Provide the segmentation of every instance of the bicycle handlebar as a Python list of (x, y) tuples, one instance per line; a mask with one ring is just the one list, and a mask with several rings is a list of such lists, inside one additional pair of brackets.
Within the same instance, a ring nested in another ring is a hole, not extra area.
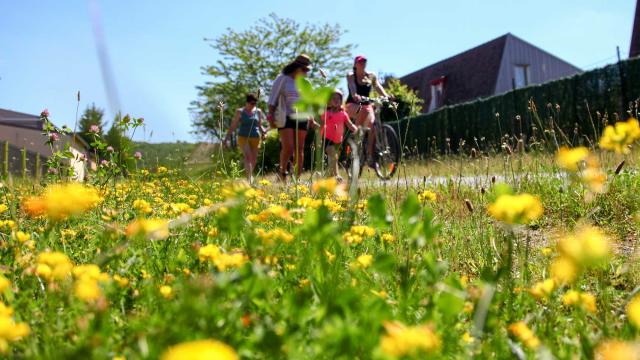
[(360, 105), (378, 104), (380, 105), (390, 103), (394, 102), (388, 97), (381, 97), (373, 98), (361, 96), (361, 100), (357, 103)]

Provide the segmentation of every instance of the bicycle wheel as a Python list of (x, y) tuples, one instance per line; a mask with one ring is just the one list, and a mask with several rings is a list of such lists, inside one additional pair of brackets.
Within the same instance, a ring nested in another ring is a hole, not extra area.
[(376, 173), (379, 178), (383, 180), (387, 180), (393, 177), (398, 168), (400, 162), (401, 152), (399, 140), (396, 133), (392, 127), (388, 124), (384, 124), (378, 130), (375, 147), (375, 161), (377, 165), (375, 168)]
[(348, 134), (345, 138), (342, 144), (339, 160), (339, 164), (343, 171), (345, 171), (350, 179), (357, 178), (361, 175), (363, 168), (363, 158), (362, 147), (357, 144), (352, 134)]

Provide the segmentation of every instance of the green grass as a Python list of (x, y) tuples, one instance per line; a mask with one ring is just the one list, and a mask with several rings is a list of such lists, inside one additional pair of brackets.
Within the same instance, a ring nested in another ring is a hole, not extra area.
[[(202, 165), (187, 172), (172, 170), (164, 174), (137, 175), (108, 184), (100, 190), (105, 200), (80, 216), (56, 223), (24, 212), (24, 196), (43, 192), (37, 183), (6, 182), (0, 189), (0, 204), (8, 205), (0, 220), (14, 220), (15, 226), (0, 225), (2, 271), (12, 285), (2, 293), (2, 301), (15, 309), (14, 320), (28, 324), (32, 333), (11, 343), (7, 358), (157, 358), (171, 345), (197, 339), (216, 339), (229, 345), (244, 359), (349, 359), (390, 358), (381, 344), (391, 320), (411, 326), (428, 326), (440, 340), (440, 347), (422, 352), (417, 350), (406, 358), (513, 358), (517, 352), (529, 357), (592, 358), (596, 348), (610, 338), (634, 342), (638, 333), (626, 318), (625, 306), (640, 280), (636, 254), (640, 200), (640, 177), (636, 170), (636, 154), (629, 155), (622, 173), (612, 173), (621, 158), (602, 152), (599, 159), (608, 172), (607, 191), (587, 199), (584, 187), (561, 173), (548, 154), (501, 155), (473, 158), (458, 156), (402, 165), (399, 177), (445, 176), (449, 180), (408, 186), (395, 182), (371, 182), (361, 188), (357, 199), (311, 193), (308, 186), (257, 183), (253, 191), (214, 174), (220, 169)], [(596, 225), (612, 237), (615, 253), (604, 266), (588, 268), (572, 286), (559, 287), (547, 299), (536, 299), (526, 290), (549, 276), (549, 265), (557, 254), (556, 240), (581, 222)], [(74, 264), (97, 264), (105, 274), (129, 279), (125, 287), (112, 280), (99, 283), (100, 294), (95, 301), (81, 301), (74, 290), (81, 279), (70, 276), (52, 282), (36, 274), (39, 254), (51, 250), (64, 252)], [(489, 217), (486, 209), (498, 195), (498, 187), (489, 180), (498, 174), (515, 192), (537, 194), (545, 210), (543, 216), (527, 225), (511, 226)], [(146, 218), (174, 219), (203, 206), (207, 214), (188, 216), (182, 225), (174, 221), (168, 238), (154, 241), (143, 235), (126, 235), (129, 223)], [(226, 254), (245, 254), (246, 259), (222, 269), (212, 261), (199, 259), (199, 249), (210, 243)], [(597, 310), (594, 314), (562, 304), (562, 295), (571, 288), (595, 295)], [(509, 325), (524, 320), (542, 344), (532, 350), (508, 332)], [(359, 243), (348, 244), (343, 237), (355, 225), (368, 225), (376, 232)], [(261, 238), (257, 229), (284, 231), (293, 235), (292, 242)], [(436, 193), (436, 200), (420, 202), (414, 194), (428, 190)], [(481, 183), (455, 181), (458, 176), (490, 178)], [(15, 234), (19, 230), (31, 235), (31, 243), (19, 243)], [(372, 255), (371, 266), (358, 265), (360, 255)], [(326, 206), (304, 206), (305, 202), (326, 198)], [(158, 289), (170, 285), (173, 294), (165, 299)], [(395, 241), (383, 241), (383, 234), (393, 234)], [(146, 200), (150, 211), (146, 212), (138, 200)], [(167, 145), (168, 153), (185, 153)], [(540, 249), (550, 248), (553, 255), (544, 255)], [(148, 161), (152, 150), (143, 150)]]

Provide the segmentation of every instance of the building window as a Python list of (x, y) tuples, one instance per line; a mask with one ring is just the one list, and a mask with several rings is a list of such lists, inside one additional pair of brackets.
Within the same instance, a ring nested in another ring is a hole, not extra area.
[(519, 64), (514, 66), (514, 72), (513, 85), (516, 89), (524, 87), (529, 85), (529, 65), (523, 64)]
[(444, 76), (431, 81), (431, 98), (428, 109), (428, 112), (432, 112), (438, 108), (443, 104), (443, 97), (445, 78)]

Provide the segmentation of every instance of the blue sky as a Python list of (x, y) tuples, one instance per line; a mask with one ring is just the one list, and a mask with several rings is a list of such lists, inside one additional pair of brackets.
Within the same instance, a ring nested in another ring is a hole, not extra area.
[[(582, 68), (591, 68), (615, 61), (615, 46), (620, 46), (623, 58), (628, 56), (635, 0), (553, 0), (519, 1), (513, 0), (381, 1), (325, 0), (321, 1), (247, 0), (220, 1), (208, 0), (95, 0), (100, 10), (102, 25), (122, 111), (146, 118), (147, 129), (136, 138), (152, 141), (197, 140), (190, 133), (189, 103), (196, 97), (195, 86), (205, 82), (199, 67), (216, 62), (217, 54), (203, 41), (204, 37), (214, 38), (229, 28), (244, 29), (271, 12), (303, 22), (321, 22), (338, 23), (348, 30), (343, 41), (357, 44), (356, 53), (367, 54), (370, 70), (403, 75), (509, 32), (514, 34)], [(80, 112), (90, 103), (106, 109), (111, 118), (98, 60), (91, 21), (90, 0), (0, 0), (0, 107), (35, 114), (48, 107), (55, 123), (74, 125), (77, 92), (81, 92)]]

